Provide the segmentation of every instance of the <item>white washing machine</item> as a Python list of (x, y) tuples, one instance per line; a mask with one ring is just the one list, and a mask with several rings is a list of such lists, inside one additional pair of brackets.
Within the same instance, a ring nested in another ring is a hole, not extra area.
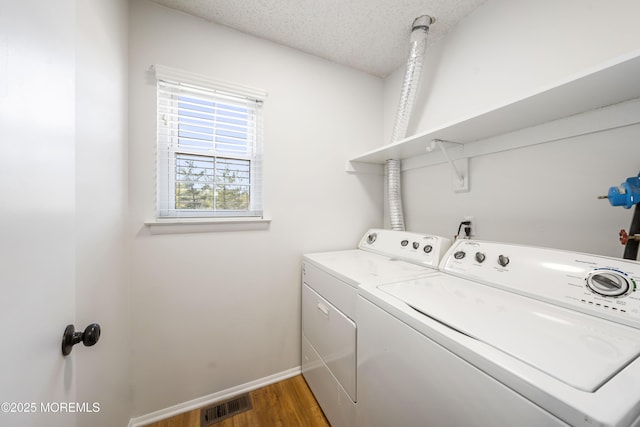
[(422, 278), (382, 285), (361, 285), (358, 301), (358, 393), (357, 424), (361, 427), (388, 426), (635, 426), (640, 425), (640, 313), (640, 263), (558, 250), (467, 240), (455, 242), (442, 260), (439, 273)]
[(358, 286), (364, 283), (376, 285), (421, 277), (436, 273), (439, 261), (452, 243), (449, 239), (424, 234), (377, 229), (367, 231), (358, 245), (358, 249), (308, 254), (303, 256), (302, 269), (302, 373), (332, 427), (354, 426), (356, 421), (357, 386), (356, 381), (356, 307)]

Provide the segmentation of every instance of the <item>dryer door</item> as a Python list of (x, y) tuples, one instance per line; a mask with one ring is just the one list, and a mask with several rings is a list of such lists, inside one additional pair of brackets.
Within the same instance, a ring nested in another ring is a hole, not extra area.
[(307, 338), (322, 360), (354, 402), (356, 401), (356, 325), (347, 317), (321, 296), (304, 283), (302, 293), (302, 322), (303, 334)]

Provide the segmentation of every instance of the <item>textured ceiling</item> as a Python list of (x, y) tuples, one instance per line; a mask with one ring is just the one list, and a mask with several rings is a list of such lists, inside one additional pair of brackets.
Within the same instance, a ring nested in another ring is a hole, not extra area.
[(406, 62), (411, 25), (415, 17), (427, 14), (437, 19), (430, 27), (428, 45), (442, 37), (465, 16), (488, 0), (177, 0), (152, 0), (158, 3), (252, 35), (276, 42), (380, 77), (385, 77)]

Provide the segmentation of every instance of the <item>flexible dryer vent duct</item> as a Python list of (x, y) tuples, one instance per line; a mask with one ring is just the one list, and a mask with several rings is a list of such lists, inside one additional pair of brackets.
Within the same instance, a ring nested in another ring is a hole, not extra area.
[[(396, 142), (405, 138), (411, 113), (415, 102), (415, 98), (421, 74), (424, 55), (429, 27), (435, 20), (429, 16), (424, 15), (417, 18), (413, 21), (410, 43), (410, 51), (404, 78), (392, 136), (392, 142)], [(385, 190), (389, 211), (391, 229), (401, 231), (405, 230), (402, 204), (400, 179), (401, 171), (401, 160), (389, 159), (385, 165)]]

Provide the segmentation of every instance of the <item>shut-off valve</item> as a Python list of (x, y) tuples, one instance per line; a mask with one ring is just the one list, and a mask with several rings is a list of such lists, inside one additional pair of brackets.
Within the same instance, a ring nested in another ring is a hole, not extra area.
[(599, 196), (599, 199), (608, 199), (612, 206), (622, 206), (627, 210), (640, 201), (640, 176), (626, 178), (628, 179), (619, 186), (610, 187), (607, 196)]
[[(622, 206), (626, 209), (628, 209), (640, 202), (640, 176), (626, 178), (626, 181), (617, 186), (610, 187), (607, 195), (597, 197), (600, 199), (608, 199), (610, 204), (613, 206)], [(630, 235), (622, 228), (619, 233), (619, 239), (622, 245), (626, 245), (631, 240), (640, 240), (640, 234), (632, 234)], [(634, 233), (634, 230), (630, 229), (630, 233)]]

